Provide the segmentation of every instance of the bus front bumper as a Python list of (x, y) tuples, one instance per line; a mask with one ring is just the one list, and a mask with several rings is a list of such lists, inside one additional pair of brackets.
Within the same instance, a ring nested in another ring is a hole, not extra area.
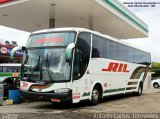
[(38, 92), (26, 91), (22, 91), (21, 89), (21, 95), (24, 99), (38, 101), (54, 102), (57, 103), (68, 103), (66, 102), (71, 103), (72, 101), (72, 90), (71, 90), (67, 93), (46, 93)]

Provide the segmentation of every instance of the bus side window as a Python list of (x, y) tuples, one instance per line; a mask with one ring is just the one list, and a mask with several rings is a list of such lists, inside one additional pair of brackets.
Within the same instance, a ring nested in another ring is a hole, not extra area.
[(16, 72), (20, 72), (21, 68), (22, 67), (12, 67), (14, 68), (13, 71)]
[(107, 54), (108, 48), (107, 50), (108, 46), (108, 40), (99, 36), (95, 35), (93, 35), (92, 40), (92, 45), (93, 43), (92, 48), (92, 58), (107, 58), (108, 52)]
[(9, 66), (8, 66), (6, 70), (6, 72), (13, 72), (13, 67)]
[(3, 72), (2, 67), (0, 67), (0, 72)]
[(118, 54), (118, 46), (117, 42), (111, 41), (109, 41), (109, 59), (117, 60)]
[(7, 72), (7, 67), (3, 67), (3, 72)]

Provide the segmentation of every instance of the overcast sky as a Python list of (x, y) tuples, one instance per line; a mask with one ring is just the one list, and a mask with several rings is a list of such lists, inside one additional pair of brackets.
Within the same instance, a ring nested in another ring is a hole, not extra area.
[[(152, 57), (152, 61), (159, 61), (160, 63), (160, 5), (156, 5), (156, 7), (152, 7), (146, 8), (142, 7), (138, 7), (128, 8), (139, 17), (146, 23), (148, 24), (149, 28), (149, 37), (144, 39), (133, 39), (126, 41), (140, 48), (148, 51), (151, 52)], [(13, 29), (8, 28), (3, 26), (0, 26), (0, 42), (4, 42), (6, 40), (13, 41), (11, 40), (17, 41), (19, 45), (25, 45), (29, 35), (29, 33)], [(149, 2), (155, 2), (160, 1), (160, 0), (118, 0), (123, 3), (124, 2), (128, 1), (133, 2), (137, 1), (144, 2), (142, 1)]]
[(2, 43), (6, 41), (6, 40), (11, 41), (17, 41), (18, 45), (24, 46), (26, 43), (30, 33), (18, 30), (17, 30), (10, 28), (2, 26), (0, 26), (0, 42)]
[[(151, 7), (147, 8), (143, 7), (128, 7), (128, 9), (129, 9), (140, 18), (146, 23), (148, 24), (149, 30), (149, 36), (148, 38), (140, 39), (131, 39), (126, 42), (128, 42), (140, 48), (148, 51), (151, 52), (152, 57), (152, 61), (159, 61), (160, 63), (160, 5), (156, 5), (156, 7)], [(127, 1), (132, 2), (144, 2), (142, 1), (147, 2), (155, 2), (159, 1), (160, 3), (160, 0), (118, 0), (122, 3)], [(127, 6), (126, 4), (125, 6)]]

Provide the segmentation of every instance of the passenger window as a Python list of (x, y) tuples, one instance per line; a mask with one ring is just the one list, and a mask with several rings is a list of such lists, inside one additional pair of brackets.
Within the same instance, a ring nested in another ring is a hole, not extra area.
[(3, 70), (1, 66), (0, 68), (0, 72), (3, 72)]
[(151, 56), (148, 52), (147, 55), (147, 62), (149, 66), (151, 63)]
[(118, 44), (118, 60), (123, 61), (128, 61), (127, 55), (127, 51), (126, 46), (122, 44)]
[(99, 58), (97, 57), (103, 58), (107, 58), (107, 52), (106, 43), (106, 39), (103, 38), (95, 35), (93, 35), (93, 39), (92, 43), (93, 41), (92, 50), (92, 58)]
[(8, 67), (3, 67), (3, 72), (13, 72), (13, 67), (12, 67), (6, 66)]
[(127, 52), (128, 62), (135, 63), (135, 53), (133, 48), (129, 47), (127, 47)]
[(109, 58), (112, 59), (117, 60), (117, 43), (113, 41), (109, 41)]

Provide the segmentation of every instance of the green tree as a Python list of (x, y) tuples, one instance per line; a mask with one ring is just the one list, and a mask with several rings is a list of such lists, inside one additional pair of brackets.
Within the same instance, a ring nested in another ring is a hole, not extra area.
[(11, 41), (11, 45), (15, 47), (18, 46), (17, 42), (15, 41)]
[(159, 69), (160, 71), (160, 63), (158, 62), (152, 62), (152, 69)]
[(5, 41), (5, 44), (10, 46), (14, 46), (14, 47), (18, 46), (17, 42), (15, 41), (10, 41), (12, 42), (8, 41)]
[(158, 62), (152, 62), (152, 64), (151, 71), (154, 72), (152, 76), (155, 77), (159, 77), (160, 75), (160, 63)]
[(11, 45), (12, 44), (8, 41), (5, 41), (6, 46), (7, 45)]

